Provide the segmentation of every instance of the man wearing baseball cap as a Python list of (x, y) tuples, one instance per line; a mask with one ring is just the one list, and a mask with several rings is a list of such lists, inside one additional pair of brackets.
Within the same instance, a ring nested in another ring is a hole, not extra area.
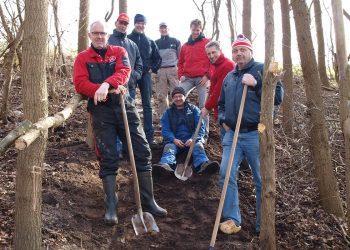
[(205, 131), (203, 121), (202, 123), (197, 138), (193, 138), (196, 128), (200, 118), (200, 111), (198, 107), (187, 102), (185, 91), (182, 87), (175, 87), (171, 94), (173, 102), (172, 106), (165, 111), (161, 119), (163, 141), (165, 145), (161, 159), (159, 163), (154, 165), (154, 167), (158, 167), (164, 170), (173, 172), (176, 167), (176, 155), (181, 152), (188, 151), (191, 145), (195, 143), (192, 156), (193, 158), (193, 168), (194, 172), (199, 173), (203, 172), (206, 168), (219, 168), (219, 162), (209, 160), (205, 152), (203, 144), (203, 139)]
[[(141, 56), (138, 48), (136, 44), (131, 40), (127, 38), (127, 30), (129, 23), (129, 16), (125, 13), (120, 13), (115, 23), (115, 28), (109, 38), (108, 44), (112, 45), (116, 45), (125, 48), (128, 54), (131, 68), (131, 73), (130, 78), (128, 84), (128, 88), (130, 96), (135, 99), (136, 88), (137, 80), (141, 79), (142, 73), (142, 68), (143, 68)], [(118, 137), (117, 142), (118, 157), (128, 159), (127, 154), (127, 146), (122, 144)]]
[[(241, 34), (237, 38), (232, 45), (232, 57), (236, 64), (234, 70), (228, 73), (222, 84), (222, 88), (218, 103), (219, 121), (225, 130), (225, 134), (223, 140), (223, 151), (219, 177), (219, 183), (222, 189), (224, 181), (233, 139), (243, 91), (243, 86), (247, 85), (248, 89), (237, 143), (226, 195), (222, 215), (223, 221), (220, 225), (220, 229), (223, 233), (230, 234), (239, 232), (241, 228), (241, 218), (239, 204), (239, 197), (237, 183), (239, 164), (245, 157), (247, 159), (252, 171), (256, 194), (256, 220), (255, 229), (256, 233), (260, 233), (260, 221), (261, 185), (260, 164), (259, 137), (257, 127), (260, 121), (261, 100), (262, 86), (262, 78), (264, 71), (264, 64), (254, 61), (253, 54), (253, 47), (251, 41)], [(283, 99), (283, 90), (282, 83), (278, 82), (276, 86), (275, 95), (275, 105), (281, 104)]]
[(179, 40), (173, 37), (169, 37), (169, 29), (167, 23), (161, 22), (159, 25), (159, 30), (161, 37), (155, 41), (158, 47), (160, 55), (162, 59), (162, 63), (160, 68), (157, 73), (158, 79), (156, 82), (156, 95), (159, 101), (159, 111), (160, 117), (164, 112), (169, 106), (168, 101), (168, 92), (172, 93), (172, 91), (178, 84), (177, 69), (177, 65), (181, 48), (181, 44)]

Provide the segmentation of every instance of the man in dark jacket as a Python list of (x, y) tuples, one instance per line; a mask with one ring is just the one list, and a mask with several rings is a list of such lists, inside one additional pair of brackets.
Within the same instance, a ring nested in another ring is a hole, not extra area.
[(180, 52), (181, 48), (181, 44), (179, 40), (173, 37), (169, 37), (169, 30), (167, 24), (163, 22), (159, 24), (159, 29), (161, 36), (161, 38), (155, 41), (158, 47), (160, 55), (162, 59), (161, 67), (158, 71), (158, 80), (156, 83), (156, 94), (159, 101), (159, 113), (161, 117), (165, 110), (169, 107), (168, 100), (168, 93), (173, 91), (173, 90), (179, 83), (177, 75), (177, 65)]
[[(120, 104), (121, 93), (126, 93), (126, 88), (124, 87), (128, 82), (131, 70), (126, 50), (122, 47), (106, 45), (108, 37), (106, 25), (100, 21), (92, 22), (88, 35), (91, 41), (91, 47), (80, 53), (75, 60), (73, 72), (73, 81), (77, 92), (82, 94), (88, 97), (88, 110), (91, 114), (96, 146), (96, 154), (98, 158), (100, 166), (100, 170), (99, 175), (103, 182), (103, 187), (105, 194), (105, 200), (106, 210), (104, 219), (106, 224), (113, 225), (118, 222), (116, 210), (118, 201), (116, 193), (116, 176), (118, 168), (118, 160), (116, 146), (116, 137), (118, 136), (124, 141), (126, 141), (125, 127), (124, 127), (122, 111)], [(166, 210), (158, 206), (154, 199), (151, 160), (151, 152), (143, 131), (141, 125), (140, 119), (135, 106), (129, 95), (125, 95), (126, 99), (124, 100), (133, 147), (136, 152), (135, 158), (141, 197), (141, 203), (145, 210), (155, 215), (164, 216), (168, 213)]]
[[(212, 68), (211, 66), (205, 50), (205, 46), (211, 39), (206, 38), (202, 32), (202, 24), (200, 20), (196, 19), (190, 23), (191, 34), (189, 38), (188, 37), (188, 42), (183, 45), (181, 49), (178, 65), (178, 75), (180, 82), (180, 86), (184, 88), (187, 95), (194, 87), (197, 89), (198, 95), (199, 108), (201, 109), (204, 107), (205, 101), (207, 97), (208, 88), (210, 83), (209, 81), (211, 77), (212, 73)], [(206, 116), (204, 120), (205, 122), (205, 136), (204, 134), (205, 141), (208, 137), (209, 131), (209, 116)]]
[(142, 73), (142, 68), (143, 68), (141, 56), (138, 48), (136, 44), (132, 40), (128, 39), (126, 33), (129, 23), (129, 16), (125, 13), (121, 13), (118, 17), (115, 23), (115, 28), (109, 38), (108, 44), (112, 45), (116, 45), (125, 48), (128, 53), (131, 69), (132, 69), (128, 85), (130, 95), (134, 100), (135, 94), (137, 81), (141, 79)]
[[(262, 82), (264, 67), (262, 63), (255, 62), (253, 58), (253, 48), (251, 42), (243, 35), (238, 35), (237, 40), (232, 43), (232, 52), (233, 58), (236, 63), (235, 69), (228, 74), (223, 82), (222, 89), (218, 104), (219, 120), (226, 132), (223, 139), (223, 152), (220, 170), (219, 183), (222, 189), (224, 181), (235, 131), (234, 131), (238, 117), (244, 85), (247, 85), (248, 89), (242, 118), (230, 177), (222, 214), (224, 222), (220, 224), (220, 230), (226, 234), (230, 234), (239, 232), (241, 228), (241, 218), (239, 204), (239, 199), (237, 183), (239, 164), (245, 157), (247, 159), (252, 171), (256, 194), (256, 222), (255, 229), (257, 233), (260, 232), (261, 179), (260, 170), (258, 125), (260, 121)], [(283, 90), (282, 83), (278, 81), (275, 92), (275, 105), (281, 104), (283, 99)]]
[[(139, 50), (136, 44), (132, 40), (128, 39), (126, 34), (127, 28), (129, 24), (129, 16), (125, 13), (121, 13), (118, 17), (115, 23), (115, 28), (110, 36), (108, 40), (108, 44), (120, 46), (126, 49), (129, 58), (131, 69), (132, 70), (128, 84), (128, 88), (130, 96), (135, 99), (136, 88), (137, 80), (140, 80), (142, 75), (142, 61)], [(123, 145), (118, 137), (117, 142), (117, 147), (119, 158), (123, 158), (123, 157), (127, 158), (127, 145)]]
[(176, 167), (176, 155), (183, 151), (187, 151), (194, 142), (195, 144), (193, 150), (193, 168), (196, 173), (202, 173), (207, 167), (214, 168), (219, 168), (219, 163), (215, 161), (210, 161), (205, 152), (203, 144), (204, 128), (204, 123), (202, 122), (197, 138), (193, 138), (196, 128), (200, 118), (200, 112), (199, 108), (185, 101), (185, 90), (181, 87), (175, 87), (172, 93), (172, 98), (173, 102), (172, 106), (165, 111), (161, 119), (163, 140), (165, 145), (161, 159), (158, 164), (153, 165), (169, 171), (174, 171)]
[(146, 21), (146, 17), (140, 14), (136, 14), (134, 20), (134, 29), (131, 34), (128, 35), (128, 38), (135, 42), (139, 49), (141, 55), (143, 66), (143, 71), (141, 79), (137, 81), (137, 83), (141, 93), (142, 103), (143, 108), (144, 128), (147, 140), (151, 146), (155, 145), (154, 136), (153, 118), (151, 102), (152, 94), (152, 83), (150, 70), (156, 74), (161, 65), (161, 58), (157, 46), (154, 41), (147, 37), (144, 32)]

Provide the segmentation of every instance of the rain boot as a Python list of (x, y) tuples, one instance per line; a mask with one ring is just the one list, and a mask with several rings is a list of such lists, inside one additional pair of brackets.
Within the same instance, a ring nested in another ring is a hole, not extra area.
[(140, 195), (142, 207), (145, 212), (148, 212), (155, 216), (164, 217), (167, 215), (167, 210), (164, 209), (157, 205), (156, 201), (154, 199), (153, 189), (153, 185), (152, 172), (150, 171), (147, 171), (143, 172), (139, 172), (137, 173), (140, 190)]
[(116, 176), (114, 175), (108, 175), (102, 179), (103, 181), (103, 187), (105, 194), (105, 207), (106, 205), (104, 220), (107, 225), (114, 225), (118, 223), (117, 213), (116, 213), (118, 198), (117, 200), (116, 189)]

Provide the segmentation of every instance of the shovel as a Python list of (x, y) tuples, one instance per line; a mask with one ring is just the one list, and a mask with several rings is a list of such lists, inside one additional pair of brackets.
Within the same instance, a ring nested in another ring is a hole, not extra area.
[(184, 164), (178, 164), (175, 170), (175, 176), (179, 179), (183, 181), (185, 181), (192, 176), (193, 172), (191, 166), (189, 169), (188, 167), (191, 155), (198, 135), (199, 129), (200, 129), (203, 117), (201, 112), (201, 114), (193, 137), (193, 141), (188, 152), (186, 159)]
[(127, 117), (124, 101), (124, 97), (123, 94), (120, 94), (120, 104), (122, 109), (123, 119), (125, 127), (126, 136), (131, 165), (132, 166), (133, 180), (134, 196), (137, 207), (137, 214), (132, 216), (132, 223), (134, 230), (137, 235), (149, 232), (154, 233), (158, 233), (159, 229), (153, 217), (150, 213), (142, 211), (140, 196), (139, 184), (138, 181), (135, 161), (132, 146), (129, 127)]
[(230, 175), (235, 152), (240, 128), (243, 111), (247, 92), (247, 85), (244, 85), (244, 87), (238, 115), (237, 123), (236, 124), (234, 136), (231, 149), (229, 158), (228, 165), (225, 176), (224, 183), (221, 195), (218, 209), (215, 222), (214, 227), (212, 234), (209, 250), (213, 250), (216, 240), (219, 224), (221, 216), (225, 198), (229, 180)]

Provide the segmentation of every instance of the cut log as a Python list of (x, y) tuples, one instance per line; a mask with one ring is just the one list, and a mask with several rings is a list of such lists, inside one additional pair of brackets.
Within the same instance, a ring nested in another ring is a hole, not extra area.
[(33, 128), (31, 129), (15, 141), (15, 148), (22, 150), (28, 147), (32, 142), (36, 140), (42, 131), (44, 131), (52, 127), (54, 128), (59, 126), (70, 117), (74, 110), (76, 109), (83, 97), (82, 95), (77, 94), (72, 97), (70, 101), (64, 109), (58, 113), (53, 116), (48, 117), (40, 120), (37, 123), (33, 124)]
[(28, 120), (24, 120), (26, 121), (23, 121), (14, 129), (4, 138), (0, 141), (0, 154), (3, 154), (9, 146), (11, 146), (16, 139), (27, 132), (32, 126), (32, 123)]

